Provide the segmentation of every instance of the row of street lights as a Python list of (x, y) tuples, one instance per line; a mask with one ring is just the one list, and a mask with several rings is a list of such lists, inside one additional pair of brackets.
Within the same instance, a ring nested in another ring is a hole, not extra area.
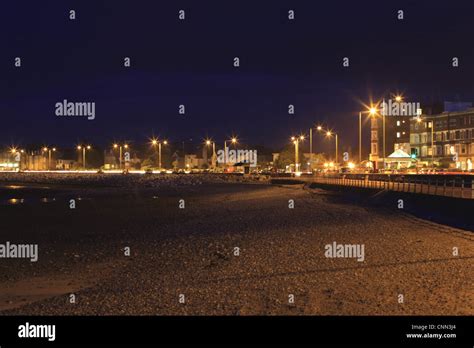
[[(332, 130), (326, 129), (319, 125), (315, 128), (311, 127), (309, 130), (310, 140), (310, 161), (312, 161), (312, 141), (313, 129), (315, 129), (319, 132), (325, 134), (325, 136), (329, 138), (334, 136), (335, 140), (335, 163), (338, 163), (338, 134)], [(299, 172), (300, 167), (299, 158), (299, 143), (305, 140), (304, 134), (299, 136), (293, 136), (290, 138), (295, 146), (295, 172)]]
[[(212, 169), (216, 167), (217, 158), (216, 151), (216, 142), (211, 139), (207, 138), (204, 142), (204, 144), (208, 147), (212, 145), (212, 156), (211, 163)], [(227, 147), (228, 149), (227, 142), (229, 142), (234, 146), (239, 143), (238, 142), (238, 138), (236, 136), (232, 136), (231, 138), (224, 141), (224, 165), (228, 164), (227, 163), (227, 154), (228, 152)]]
[[(50, 169), (51, 168), (52, 152), (56, 152), (56, 148), (54, 146), (53, 148), (43, 147), (41, 150), (43, 154), (47, 153), (48, 155), (48, 169)], [(25, 153), (25, 150), (23, 149), (18, 149), (14, 147), (13, 146), (10, 150), (10, 153), (13, 155), (20, 154), (20, 155)]]
[[(322, 126), (318, 125), (317, 127), (313, 127), (309, 128), (310, 152), (310, 161), (312, 161), (313, 149), (313, 129), (315, 129), (319, 132), (321, 132), (328, 137), (334, 136), (335, 140), (335, 163), (338, 164), (338, 146), (339, 138), (338, 133), (328, 129), (323, 128)], [(370, 117), (376, 117), (380, 114), (376, 106), (372, 105), (365, 111), (360, 111), (359, 114), (359, 158), (359, 163), (363, 162), (362, 161), (362, 113), (368, 113)], [(385, 100), (383, 100), (382, 124), (383, 152), (383, 157), (384, 165), (385, 167), (386, 145), (386, 127), (385, 118), (386, 114), (385, 105)], [(297, 137), (293, 136), (291, 139), (295, 146), (295, 171), (298, 171), (298, 158), (299, 142), (305, 140), (304, 135)], [(401, 95), (396, 95), (394, 100), (398, 103), (402, 102), (403, 98)], [(431, 125), (432, 135), (432, 148), (433, 146), (433, 125)], [(421, 122), (420, 118), (418, 118), (418, 122)]]
[[(160, 140), (154, 137), (150, 139), (150, 143), (152, 147), (158, 150), (158, 166), (161, 171), (162, 168), (162, 145), (168, 145), (168, 140)], [(113, 143), (112, 148), (119, 151), (119, 165), (120, 169), (123, 169), (124, 155), (124, 151), (127, 151), (130, 147), (130, 145), (126, 143)], [(76, 146), (76, 149), (82, 153), (82, 162), (83, 168), (86, 168), (86, 152), (93, 149), (91, 145), (80, 144)], [(204, 144), (207, 146), (212, 146), (212, 167), (215, 168), (217, 160), (216, 149), (216, 143), (211, 139), (206, 139)], [(52, 153), (58, 150), (54, 147), (43, 147), (41, 151), (48, 154), (48, 167), (50, 170), (51, 166)], [(238, 140), (236, 136), (232, 136), (231, 138), (224, 141), (224, 151), (226, 155), (228, 151), (228, 141), (233, 145), (237, 144)], [(9, 150), (13, 154), (17, 154), (24, 153), (25, 150), (13, 147)], [(226, 161), (226, 156), (224, 156), (224, 165)]]

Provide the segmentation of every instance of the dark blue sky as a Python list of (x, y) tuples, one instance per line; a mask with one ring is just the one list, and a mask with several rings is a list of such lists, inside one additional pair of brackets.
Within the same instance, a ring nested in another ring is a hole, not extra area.
[[(425, 102), (449, 100), (474, 101), (474, 1), (307, 1), (84, 1), (20, 1), (4, 3), (0, 13), (0, 115), (2, 119), (0, 130), (1, 145), (39, 143), (69, 146), (82, 139), (105, 146), (117, 138), (143, 142), (153, 133), (177, 141), (211, 136), (220, 142), (233, 133), (238, 134), (243, 142), (278, 147), (284, 145), (289, 136), (321, 121), (340, 131), (342, 146), (356, 145), (357, 113), (361, 107), (358, 100), (368, 102), (370, 97), (379, 98), (392, 92), (403, 92), (409, 100)], [(55, 103), (64, 99), (75, 101), (92, 101), (96, 103), (96, 120), (55, 117)], [(132, 68), (123, 68), (124, 56), (132, 57)], [(455, 69), (450, 66), (453, 56), (460, 57), (460, 66)], [(178, 9), (186, 9), (185, 22), (177, 19)], [(240, 57), (242, 67), (235, 69), (232, 65), (234, 56)], [(13, 64), (16, 56), (22, 57), (22, 69), (15, 68)], [(77, 19), (71, 22), (67, 16), (70, 9), (76, 10)], [(286, 12), (294, 8), (296, 20), (288, 21)], [(342, 57), (350, 57), (350, 68), (342, 68)], [(186, 115), (178, 115), (178, 104), (186, 104)], [(296, 115), (287, 115), (288, 104), (295, 104)], [(405, 20), (396, 19), (398, 9), (403, 9)]]

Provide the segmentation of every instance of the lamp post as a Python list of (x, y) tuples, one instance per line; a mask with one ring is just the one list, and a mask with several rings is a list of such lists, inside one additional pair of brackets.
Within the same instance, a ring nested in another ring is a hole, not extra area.
[[(227, 165), (227, 158), (228, 154), (227, 147), (227, 140), (225, 140), (224, 143), (224, 165)], [(236, 137), (234, 136), (229, 140), (232, 144), (236, 144), (238, 142)]]
[[(162, 164), (162, 142), (158, 142), (159, 152), (159, 168), (161, 172)], [(165, 140), (164, 142), (163, 140), (163, 144), (166, 145), (169, 143)]]
[(155, 138), (154, 137), (151, 141), (151, 145), (156, 149), (156, 146), (158, 146), (158, 165), (160, 172), (162, 168), (162, 144), (167, 146), (168, 142), (167, 140), (161, 141)]
[(303, 135), (301, 135), (298, 137), (293, 136), (292, 135), (291, 140), (295, 146), (295, 174), (297, 171), (298, 173), (300, 168), (299, 157), (299, 142), (304, 140), (305, 139)]
[(212, 153), (211, 166), (214, 170), (216, 166), (216, 155), (215, 146), (215, 142), (210, 139), (206, 139), (205, 144), (207, 145), (205, 146), (210, 146), (212, 143)]
[(359, 112), (359, 165), (362, 161), (362, 112)]
[(160, 172), (162, 168), (162, 144), (167, 146), (168, 142), (167, 140), (161, 141), (155, 138), (153, 138), (151, 142), (152, 145), (155, 149), (157, 145), (158, 147), (158, 162)]
[[(158, 144), (158, 140), (154, 138), (151, 140), (151, 144), (155, 150), (156, 152), (156, 147)], [(161, 167), (161, 163), (160, 163), (161, 161), (159, 160), (159, 168)]]
[(318, 131), (323, 132), (325, 133), (327, 137), (330, 137), (334, 135), (335, 139), (335, 164), (337, 167), (338, 161), (338, 134), (333, 131), (327, 129), (323, 129), (323, 127), (322, 126), (318, 126), (317, 129)]
[(55, 152), (56, 150), (57, 149), (53, 147), (53, 148), (44, 147), (42, 150), (44, 153), (48, 153), (48, 170), (51, 170), (51, 164), (52, 152)]
[[(10, 152), (12, 155), (16, 155), (18, 152), (19, 151), (15, 148), (13, 146), (10, 150)], [(7, 162), (9, 163), (11, 160), (11, 156), (8, 156)]]
[(114, 145), (113, 143), (113, 148), (116, 149), (118, 148), (119, 150), (119, 168), (122, 169), (122, 159), (123, 149), (127, 149), (126, 150), (130, 147), (129, 146), (128, 144), (120, 144), (115, 143)]
[(385, 124), (386, 108), (385, 99), (383, 99), (383, 113), (382, 117), (383, 129), (383, 167), (385, 171), (385, 166), (386, 148), (386, 122)]
[[(18, 171), (21, 171), (22, 159), (23, 159), (22, 154), (26, 151), (22, 149), (20, 150), (14, 147), (12, 147), (9, 153), (14, 156), (14, 161), (17, 162), (18, 162)], [(7, 161), (7, 167), (9, 162), (10, 164), (11, 159), (9, 154)], [(13, 164), (12, 167), (15, 167)]]
[(89, 145), (78, 145), (77, 148), (77, 150), (81, 151), (82, 149), (82, 158), (83, 168), (85, 171), (86, 167), (86, 150), (91, 150), (91, 146)]
[[(310, 168), (312, 172), (313, 158), (313, 135), (312, 137), (313, 132), (313, 128), (312, 126), (309, 130), (309, 138), (310, 156)], [(318, 129), (319, 126), (315, 128)]]

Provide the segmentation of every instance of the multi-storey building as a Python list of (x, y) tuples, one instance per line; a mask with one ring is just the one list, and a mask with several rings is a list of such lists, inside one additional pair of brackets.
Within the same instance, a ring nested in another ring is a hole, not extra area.
[(451, 112), (445, 112), (435, 115), (423, 115), (419, 118), (415, 118), (410, 121), (410, 141), (412, 154), (416, 156), (422, 164), (431, 165), (447, 168), (458, 168), (464, 170), (471, 170), (474, 159), (474, 108), (470, 108), (466, 110)]

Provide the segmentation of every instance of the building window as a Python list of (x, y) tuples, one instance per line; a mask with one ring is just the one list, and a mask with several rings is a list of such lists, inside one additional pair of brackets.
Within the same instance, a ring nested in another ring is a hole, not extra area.
[(448, 156), (449, 154), (450, 156), (450, 146), (451, 145), (448, 144), (444, 145), (444, 155)]
[(397, 122), (397, 126), (400, 126), (401, 124), (399, 120)]
[(459, 154), (460, 152), (460, 146), (459, 144), (455, 144), (454, 149), (455, 149), (453, 154), (455, 153)]
[(401, 137), (401, 133), (399, 132), (397, 132), (396, 135), (397, 138), (400, 138)]

